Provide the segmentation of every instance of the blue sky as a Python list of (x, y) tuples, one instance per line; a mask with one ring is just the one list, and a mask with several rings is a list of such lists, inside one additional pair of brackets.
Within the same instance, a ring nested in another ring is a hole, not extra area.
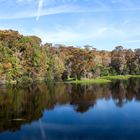
[(17, 30), (21, 33), (25, 35), (37, 35), (42, 39), (43, 43), (50, 42), (56, 44), (63, 44), (70, 45), (81, 46), (89, 44), (101, 50), (111, 50), (118, 45), (122, 45), (126, 48), (132, 48), (130, 49), (140, 48), (140, 0), (0, 0), (0, 29), (12, 29)]

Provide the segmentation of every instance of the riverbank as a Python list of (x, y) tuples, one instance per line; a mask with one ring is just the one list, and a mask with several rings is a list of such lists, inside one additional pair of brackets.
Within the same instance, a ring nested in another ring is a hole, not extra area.
[[(105, 76), (93, 79), (87, 79), (75, 80), (72, 78), (71, 78), (68, 80), (63, 82), (66, 83), (81, 84), (106, 84), (112, 82), (114, 80), (128, 80), (130, 78), (140, 78), (140, 75), (118, 75), (116, 76)], [(28, 87), (28, 86), (33, 84), (34, 82), (37, 83), (43, 83), (44, 81), (43, 79), (39, 79), (35, 81), (31, 80), (33, 79), (27, 80), (27, 78), (25, 79), (24, 80), (19, 82), (13, 81), (0, 81), (0, 86), (3, 85), (13, 85), (21, 87)], [(52, 81), (55, 82), (57, 81)]]
[(118, 75), (116, 76), (104, 76), (99, 79), (115, 80), (128, 80), (130, 78), (140, 78), (140, 75)]
[(70, 83), (81, 84), (103, 84), (111, 82), (111, 80), (103, 79), (98, 78), (96, 79), (91, 79), (77, 80), (69, 81)]
[(128, 80), (130, 78), (140, 78), (140, 75), (119, 75), (115, 76), (105, 76), (93, 79), (87, 79), (77, 80), (73, 80), (69, 81), (70, 83), (79, 84), (103, 84), (112, 82), (114, 80)]

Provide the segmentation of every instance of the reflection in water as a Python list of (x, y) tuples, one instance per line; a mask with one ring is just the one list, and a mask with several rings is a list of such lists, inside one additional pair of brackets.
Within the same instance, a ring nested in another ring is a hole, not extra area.
[[(39, 135), (37, 131), (33, 138), (38, 137), (38, 139), (45, 139), (49, 138), (54, 140), (55, 139), (61, 139), (63, 138), (59, 135), (63, 132), (64, 136), (63, 139), (88, 139), (95, 137), (94, 138), (98, 139), (102, 139), (108, 134), (101, 132), (103, 137), (97, 136), (92, 132), (100, 131), (100, 129), (91, 125), (93, 123), (102, 122), (102, 128), (108, 124), (114, 124), (120, 116), (115, 117), (110, 120), (106, 120), (106, 117), (111, 117), (112, 114), (120, 108), (125, 108), (125, 104), (140, 101), (140, 79), (131, 79), (127, 81), (117, 81), (110, 84), (102, 85), (79, 85), (65, 84), (63, 83), (46, 85), (46, 84), (37, 85), (33, 85), (27, 89), (5, 88), (0, 87), (0, 139), (5, 139), (12, 133), (20, 132), (22, 134), (16, 137), (20, 139), (23, 132), (26, 131), (27, 123), (29, 127), (33, 127), (32, 132), (36, 131), (34, 127), (38, 126), (42, 136), (35, 136), (35, 135)], [(100, 112), (100, 108), (104, 109), (104, 106), (108, 104), (113, 106), (115, 104), (114, 110), (111, 110), (111, 107), (108, 108), (110, 112)], [(75, 130), (79, 134), (83, 133), (84, 137), (76, 137), (76, 135), (73, 131)], [(66, 124), (70, 124), (66, 126), (69, 131), (64, 133)], [(84, 127), (80, 126), (80, 128), (78, 123), (84, 124)], [(22, 139), (27, 139), (32, 137), (22, 137)], [(84, 136), (83, 130), (86, 132)], [(75, 137), (71, 137), (72, 133)], [(47, 132), (50, 134), (47, 137)], [(5, 132), (10, 131), (8, 134)], [(86, 115), (90, 112), (90, 115)], [(27, 135), (33, 135), (31, 133)], [(98, 113), (101, 114), (99, 117)], [(132, 108), (130, 106), (129, 110)], [(140, 118), (138, 120), (140, 123)], [(52, 135), (55, 137), (50, 137)], [(137, 118), (136, 116), (135, 122)], [(23, 126), (24, 131), (22, 129)], [(12, 138), (15, 139), (15, 137)]]

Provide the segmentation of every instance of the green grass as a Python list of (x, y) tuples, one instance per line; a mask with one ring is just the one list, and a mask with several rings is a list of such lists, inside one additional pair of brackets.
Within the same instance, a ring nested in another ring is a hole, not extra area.
[(140, 75), (132, 75), (131, 78), (140, 78)]
[(140, 75), (118, 75), (116, 76), (104, 76), (99, 79), (115, 80), (128, 80), (130, 78), (140, 78)]
[(69, 81), (70, 83), (79, 84), (104, 84), (112, 82), (114, 80), (128, 80), (130, 78), (140, 78), (140, 75), (118, 75), (116, 76), (104, 76), (99, 78), (93, 79), (89, 79), (77, 80), (73, 80)]
[(96, 78), (98, 79), (92, 79), (78, 80), (72, 81), (69, 83), (82, 84), (103, 84), (111, 82), (111, 81), (106, 79), (102, 79)]

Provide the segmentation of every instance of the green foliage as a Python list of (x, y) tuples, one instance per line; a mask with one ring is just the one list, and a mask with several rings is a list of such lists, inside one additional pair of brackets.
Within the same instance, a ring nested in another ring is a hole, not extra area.
[(29, 37), (22, 37), (19, 41), (19, 43), (25, 43), (23, 44), (27, 43), (30, 43), (31, 42), (31, 38)]
[(110, 74), (110, 67), (102, 67), (101, 72), (101, 76), (109, 76)]
[(117, 75), (117, 74), (116, 70), (112, 67), (110, 67), (110, 75)]
[(54, 67), (55, 61), (54, 63), (54, 58), (50, 56), (48, 62), (48, 67), (46, 75), (46, 81), (50, 81), (54, 80)]

